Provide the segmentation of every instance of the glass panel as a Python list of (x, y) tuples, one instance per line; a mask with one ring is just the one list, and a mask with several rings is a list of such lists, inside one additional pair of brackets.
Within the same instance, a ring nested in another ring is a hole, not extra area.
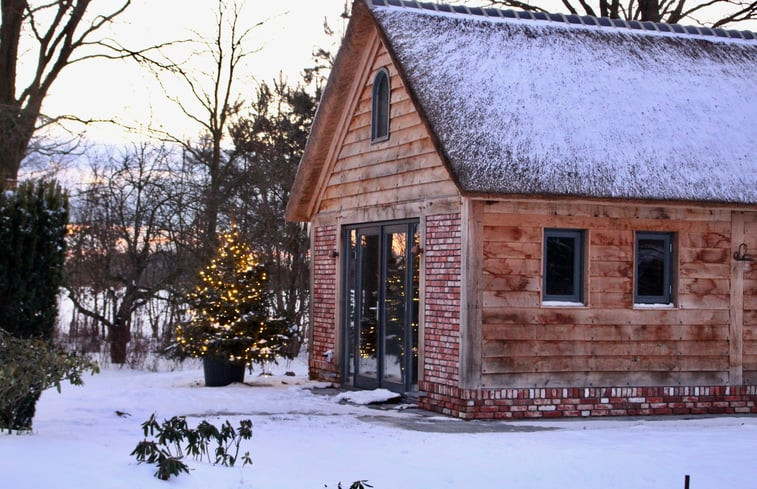
[(378, 379), (378, 353), (377, 348), (379, 291), (378, 286), (380, 277), (379, 272), (379, 236), (375, 235), (360, 235), (359, 264), (360, 282), (358, 302), (359, 322), (358, 338), (359, 352), (358, 367), (357, 371), (358, 375)]
[(546, 295), (555, 296), (573, 296), (577, 295), (575, 279), (575, 269), (577, 265), (575, 262), (577, 242), (576, 237), (556, 236), (546, 236), (546, 250), (545, 283)]
[(389, 79), (386, 71), (380, 71), (374, 79), (372, 115), (372, 139), (381, 139), (388, 136), (390, 95)]
[(421, 244), (416, 222), (350, 229), (345, 234), (345, 344), (344, 359), (346, 364), (343, 369), (345, 380), (360, 388), (385, 387), (402, 392), (408, 389), (417, 389), (418, 370), (419, 282), (420, 267), (412, 246)]
[[(418, 357), (419, 351), (418, 347), (419, 325), (419, 288), (420, 260), (412, 254), (410, 254), (413, 263), (412, 282), (412, 290), (411, 313), (410, 322), (411, 320), (411, 346), (412, 356), (410, 364), (411, 372), (411, 377), (408, 383), (412, 390), (416, 390), (418, 381)], [(411, 227), (413, 235), (413, 243), (417, 250), (420, 248), (420, 235), (417, 230), (417, 227), (414, 223)]]
[(348, 384), (354, 381), (354, 376), (356, 342), (355, 337), (358, 318), (357, 299), (357, 231), (353, 229), (348, 232), (347, 243), (348, 248), (347, 253), (348, 258), (346, 284), (346, 296), (348, 312), (347, 313), (347, 328), (345, 340), (347, 355), (345, 361), (345, 372)]
[(407, 292), (407, 231), (403, 230), (402, 232), (390, 232), (385, 235), (385, 241), (386, 275), (384, 295), (385, 299), (385, 327), (384, 372), (383, 379), (388, 382), (403, 384), (405, 336)]
[(645, 238), (639, 238), (637, 246), (637, 296), (652, 296), (661, 297), (666, 296), (665, 287), (665, 239)]

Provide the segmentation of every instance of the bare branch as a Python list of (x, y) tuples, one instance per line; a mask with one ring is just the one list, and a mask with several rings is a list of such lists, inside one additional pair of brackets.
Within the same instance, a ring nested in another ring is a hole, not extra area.
[(712, 26), (714, 28), (725, 26), (727, 24), (748, 20), (752, 20), (757, 19), (757, 2), (753, 2), (741, 10), (740, 10), (715, 22)]
[[(22, 160), (25, 156), (35, 132), (49, 123), (36, 123), (41, 113), (43, 100), (63, 69), (77, 60), (72, 55), (82, 48), (96, 45), (97, 41), (91, 39), (101, 28), (123, 13), (131, 5), (131, 0), (121, 0), (112, 3), (112, 7), (107, 13), (96, 15), (87, 23), (84, 18), (92, 2), (88, 0), (49, 1), (34, 5), (25, 0), (2, 0), (2, 24), (0, 40), (0, 181), (16, 178)], [(22, 88), (18, 86), (19, 45), (23, 35), (36, 45), (26, 58), (30, 59), (34, 72)]]
[(548, 9), (535, 5), (530, 4), (516, 0), (492, 0), (487, 3), (492, 6), (500, 6), (511, 7), (521, 9), (527, 11), (532, 11), (548, 13), (549, 11)]
[(90, 318), (108, 327), (112, 327), (112, 322), (110, 321), (104, 316), (88, 309), (81, 301), (79, 301), (78, 297), (72, 289), (68, 289), (68, 298), (71, 300), (77, 311), (85, 316)]
[[(623, 18), (627, 20), (644, 20), (661, 21), (669, 23), (676, 23), (686, 20), (702, 25), (707, 25), (713, 27), (721, 27), (749, 20), (757, 20), (757, 1), (729, 0), (697, 0), (695, 4), (684, 0), (630, 0), (624, 5), (618, 0), (590, 0), (561, 0), (562, 5), (567, 12), (576, 14), (579, 8), (589, 15), (596, 15), (596, 5), (601, 16), (613, 18)], [(518, 0), (489, 0), (485, 5), (520, 8), (524, 10), (545, 12), (549, 9), (540, 5), (524, 3)], [(696, 16), (705, 14), (709, 17), (717, 19), (702, 23)], [(473, 0), (468, 3), (482, 3)]]

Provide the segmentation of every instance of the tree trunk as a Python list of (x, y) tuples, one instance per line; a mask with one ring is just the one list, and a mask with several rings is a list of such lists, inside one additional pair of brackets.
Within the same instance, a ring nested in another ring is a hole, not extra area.
[(7, 183), (14, 184), (17, 178), (21, 162), (24, 158), (27, 147), (34, 131), (34, 121), (27, 121), (28, 118), (21, 115), (13, 108), (0, 107), (0, 183)]
[(109, 333), (110, 355), (111, 363), (121, 365), (126, 363), (127, 351), (127, 346), (130, 339), (130, 328), (128, 325), (120, 324), (114, 324)]
[(639, 0), (639, 5), (641, 13), (641, 20), (646, 21), (659, 22), (660, 18), (659, 5), (658, 0)]

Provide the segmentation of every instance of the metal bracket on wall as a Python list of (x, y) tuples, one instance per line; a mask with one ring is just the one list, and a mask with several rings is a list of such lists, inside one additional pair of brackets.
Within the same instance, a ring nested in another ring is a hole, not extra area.
[(748, 248), (746, 243), (741, 243), (738, 248), (733, 254), (734, 259), (738, 261), (754, 261), (755, 259), (748, 252)]

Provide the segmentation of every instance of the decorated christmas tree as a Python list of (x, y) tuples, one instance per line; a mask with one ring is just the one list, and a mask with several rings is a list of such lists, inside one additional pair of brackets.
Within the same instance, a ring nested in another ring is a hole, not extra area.
[(275, 360), (285, 350), (289, 337), (287, 324), (282, 320), (269, 317), (269, 295), (265, 268), (258, 260), (247, 244), (241, 241), (236, 228), (221, 235), (221, 242), (216, 256), (199, 274), (199, 280), (194, 290), (186, 296), (190, 307), (190, 321), (178, 327), (176, 334), (178, 350), (185, 355), (196, 357), (211, 357), (231, 364), (246, 365), (261, 364)]

